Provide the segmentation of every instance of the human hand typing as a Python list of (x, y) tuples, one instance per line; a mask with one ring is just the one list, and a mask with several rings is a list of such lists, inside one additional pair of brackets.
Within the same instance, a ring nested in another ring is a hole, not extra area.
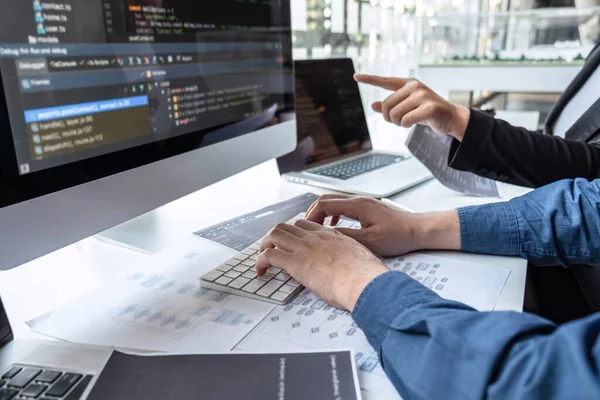
[(371, 198), (342, 195), (323, 195), (309, 209), (306, 214), (306, 219), (322, 225), (327, 217), (332, 217), (331, 224), (336, 226), (341, 216), (359, 221), (362, 229), (351, 229), (337, 228), (338, 231), (354, 239), (378, 255), (386, 257), (400, 255), (423, 249), (445, 249), (460, 250), (460, 232), (457, 211), (421, 214), (406, 212), (390, 207), (379, 201)]
[(256, 272), (261, 277), (270, 266), (282, 268), (295, 279), (330, 304), (346, 310), (352, 311), (360, 295), (371, 280), (388, 271), (384, 264), (366, 248), (351, 238), (337, 231), (307, 220), (298, 220), (294, 225), (280, 224), (273, 228), (262, 242), (260, 254), (256, 261)]

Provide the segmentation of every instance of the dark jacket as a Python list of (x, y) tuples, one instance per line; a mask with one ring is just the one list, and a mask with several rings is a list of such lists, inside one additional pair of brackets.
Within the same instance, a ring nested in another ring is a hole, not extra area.
[[(517, 185), (537, 188), (562, 179), (585, 178), (589, 180), (600, 178), (600, 87), (598, 91), (598, 100), (573, 126), (567, 133), (566, 140), (552, 135), (554, 124), (566, 105), (584, 84), (596, 68), (600, 67), (600, 42), (591, 52), (583, 68), (563, 93), (549, 114), (543, 132), (532, 132), (522, 128), (518, 128), (480, 112), (472, 110), (468, 127), (462, 142), (454, 140), (450, 148), (449, 164), (452, 168), (475, 173), (482, 176)], [(582, 267), (573, 268), (575, 276), (584, 295), (593, 311), (600, 311), (600, 268)], [(598, 214), (590, 218), (600, 218)]]

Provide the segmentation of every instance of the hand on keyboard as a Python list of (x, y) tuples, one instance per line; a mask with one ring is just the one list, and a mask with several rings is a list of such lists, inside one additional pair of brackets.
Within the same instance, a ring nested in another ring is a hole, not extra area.
[[(261, 239), (220, 266), (202, 276), (201, 283), (204, 287), (224, 292), (282, 305), (286, 303), (305, 288), (286, 272), (279, 268), (270, 266), (266, 272), (259, 277), (255, 270), (255, 262), (259, 253)], [(297, 216), (290, 221), (292, 223), (303, 216), (302, 214)]]
[(294, 225), (286, 224), (279, 224), (266, 236), (260, 247), (261, 253), (256, 261), (256, 271), (259, 277), (265, 274), (272, 265), (281, 268), (294, 278), (330, 304), (343, 309), (352, 311), (358, 298), (368, 283), (376, 277), (388, 271), (385, 265), (363, 245), (339, 232), (305, 220), (297, 220)]
[(329, 217), (334, 225), (338, 223), (340, 216), (358, 220), (361, 228), (352, 230), (339, 229), (342, 233), (353, 238), (365, 246), (377, 255), (384, 257), (396, 256), (412, 252), (423, 248), (419, 240), (418, 232), (425, 224), (420, 220), (424, 217), (420, 214), (411, 213), (392, 208), (377, 200), (371, 198), (342, 195), (323, 195), (308, 209), (305, 219), (321, 224)]

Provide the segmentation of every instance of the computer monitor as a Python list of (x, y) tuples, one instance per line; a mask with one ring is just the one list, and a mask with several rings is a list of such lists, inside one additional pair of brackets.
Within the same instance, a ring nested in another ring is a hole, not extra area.
[(296, 141), (291, 48), (290, 0), (220, 0), (211, 2), (192, 0), (0, 0), (0, 151), (0, 270), (14, 267), (140, 215), (258, 163), (294, 150)]

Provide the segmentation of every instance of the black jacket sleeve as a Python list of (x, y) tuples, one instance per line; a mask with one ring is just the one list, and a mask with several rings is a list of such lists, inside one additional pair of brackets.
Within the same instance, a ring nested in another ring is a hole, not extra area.
[(517, 185), (535, 188), (563, 179), (585, 178), (589, 180), (600, 178), (600, 145), (564, 139), (515, 127), (506, 122), (472, 109), (470, 119), (462, 143), (454, 139), (451, 145), (449, 157), (449, 166), (455, 169), (471, 172), (481, 176)]

